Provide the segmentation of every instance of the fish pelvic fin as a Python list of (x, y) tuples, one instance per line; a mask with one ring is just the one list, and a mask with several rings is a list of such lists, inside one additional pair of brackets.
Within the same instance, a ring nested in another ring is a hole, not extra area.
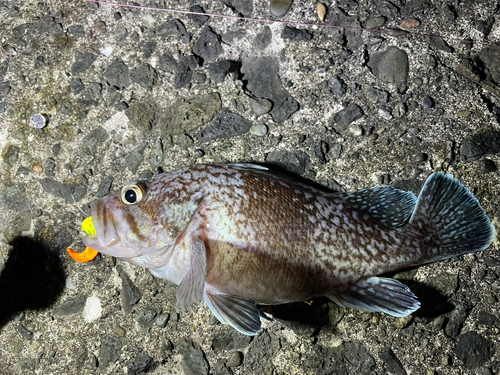
[(448, 174), (438, 172), (431, 175), (427, 180), (418, 197), (415, 209), (409, 221), (410, 225), (423, 233), (425, 242), (429, 245), (428, 252), (422, 255), (423, 259), (419, 259), (419, 263), (428, 263), (446, 259), (460, 255), (485, 250), (494, 241), (495, 230), (488, 217), (478, 201), (474, 196), (459, 180)]
[(228, 324), (241, 333), (251, 336), (255, 335), (262, 330), (260, 318), (260, 311), (253, 300), (239, 298), (229, 294), (215, 291), (205, 290), (205, 301), (212, 312), (222, 324)]
[(346, 289), (337, 292), (333, 295), (327, 296), (340, 306), (367, 312), (382, 312), (397, 317), (404, 317), (410, 315), (420, 307), (420, 304), (415, 296), (408, 287), (397, 280), (391, 278), (375, 277), (371, 277), (366, 279), (362, 279), (351, 285)]

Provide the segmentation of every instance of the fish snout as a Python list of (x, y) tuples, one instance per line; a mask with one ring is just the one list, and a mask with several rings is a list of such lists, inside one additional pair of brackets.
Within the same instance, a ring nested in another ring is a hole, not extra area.
[(105, 203), (102, 200), (92, 203), (91, 208), (91, 213), (96, 234), (95, 236), (89, 235), (86, 239), (96, 239), (99, 247), (109, 247), (115, 245), (120, 241), (114, 218), (110, 210), (107, 208)]

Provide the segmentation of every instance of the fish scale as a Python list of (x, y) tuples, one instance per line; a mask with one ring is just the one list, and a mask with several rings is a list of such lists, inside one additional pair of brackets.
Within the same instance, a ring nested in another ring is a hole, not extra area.
[(413, 293), (397, 280), (376, 276), (390, 271), (486, 249), (493, 241), (494, 229), (478, 201), (457, 179), (443, 173), (434, 173), (429, 177), (418, 198), (412, 193), (385, 186), (348, 193), (324, 191), (255, 165), (236, 164), (232, 165), (197, 165), (162, 174), (153, 179), (130, 182), (120, 191), (92, 204), (91, 211), (96, 234), (89, 233), (83, 241), (88, 247), (149, 269), (154, 275), (179, 285), (177, 293), (177, 308), (191, 310), (193, 305), (204, 301), (219, 320), (245, 334), (252, 335), (261, 330), (260, 313), (256, 304), (276, 304), (297, 301), (307, 301), (316, 296), (326, 296), (340, 305), (364, 311), (382, 312), (395, 316), (407, 316), (421, 306)]

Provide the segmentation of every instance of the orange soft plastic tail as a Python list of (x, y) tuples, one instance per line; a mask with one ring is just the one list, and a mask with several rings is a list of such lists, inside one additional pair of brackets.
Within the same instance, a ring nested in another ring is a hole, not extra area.
[(68, 247), (67, 250), (72, 259), (79, 262), (87, 262), (91, 261), (96, 258), (96, 257), (99, 252), (89, 247), (85, 247), (87, 248), (82, 252), (76, 252), (72, 250), (72, 249)]

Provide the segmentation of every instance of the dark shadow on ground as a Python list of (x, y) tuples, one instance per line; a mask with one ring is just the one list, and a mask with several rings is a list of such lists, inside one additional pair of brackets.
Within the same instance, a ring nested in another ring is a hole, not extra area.
[(447, 297), (441, 294), (438, 290), (420, 282), (413, 281), (399, 280), (403, 283), (408, 286), (415, 295), (421, 304), (421, 306), (413, 315), (417, 317), (435, 318), (439, 316), (450, 312), (454, 309), (454, 305), (447, 301)]
[[(335, 308), (328, 298), (323, 297), (319, 298), (315, 298), (311, 304), (301, 302), (278, 305), (260, 305), (259, 307), (262, 312), (270, 314), (273, 318), (292, 323), (296, 323), (302, 326), (312, 328), (311, 335), (317, 332), (323, 327), (329, 325), (336, 325), (343, 315), (348, 312), (348, 308), (341, 308), (338, 312), (332, 314), (331, 308)], [(431, 319), (450, 312), (455, 308), (452, 304), (448, 302), (446, 297), (439, 293), (437, 290), (422, 283), (414, 281), (400, 280), (403, 283), (408, 286), (417, 297), (421, 304), (421, 308), (412, 314), (416, 317), (423, 317)], [(306, 328), (305, 332), (309, 332)]]
[(323, 297), (314, 299), (311, 304), (302, 302), (290, 303), (278, 305), (260, 305), (259, 307), (262, 312), (270, 314), (272, 318), (289, 322), (294, 322), (314, 329), (314, 332), (329, 323), (329, 299)]
[(65, 286), (65, 275), (58, 254), (43, 244), (27, 237), (17, 237), (10, 243), (13, 247), (3, 270), (0, 275), (0, 329), (15, 316), (26, 309), (35, 310), (43, 309), (52, 305), (62, 293)]

